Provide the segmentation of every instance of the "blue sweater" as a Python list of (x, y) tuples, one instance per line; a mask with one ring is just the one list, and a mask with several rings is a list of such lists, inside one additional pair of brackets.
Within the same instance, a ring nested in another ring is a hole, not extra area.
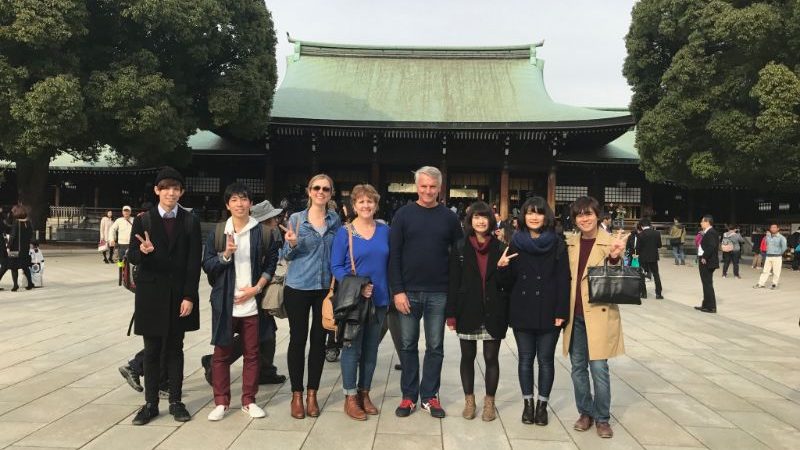
[[(380, 307), (388, 306), (389, 300), (388, 271), (389, 251), (389, 226), (377, 222), (374, 235), (368, 240), (357, 235), (353, 235), (353, 256), (355, 260), (356, 272), (358, 276), (369, 277), (373, 285), (373, 295), (372, 299), (375, 306)], [(331, 256), (331, 269), (333, 274), (340, 283), (346, 275), (351, 274), (351, 269), (348, 242), (348, 232), (343, 225), (337, 233), (334, 239)]]
[(449, 248), (464, 236), (457, 216), (442, 204), (432, 208), (425, 208), (414, 202), (402, 207), (394, 214), (390, 236), (390, 277), (392, 294), (417, 291), (428, 292), (447, 292), (449, 287), (448, 278)]

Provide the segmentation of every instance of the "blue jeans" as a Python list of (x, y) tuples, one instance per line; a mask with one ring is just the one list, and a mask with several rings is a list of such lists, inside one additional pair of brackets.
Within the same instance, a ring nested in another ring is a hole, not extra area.
[(351, 340), (351, 346), (343, 346), (341, 354), (341, 366), (343, 389), (345, 395), (356, 395), (359, 389), (370, 391), (373, 376), (376, 366), (378, 349), (381, 333), (388, 307), (376, 307), (375, 318), (364, 326), (356, 339)]
[(685, 255), (684, 248), (682, 244), (678, 245), (673, 245), (672, 247), (673, 257), (674, 255), (675, 264), (685, 264)]
[(554, 380), (554, 354), (560, 331), (560, 328), (553, 327), (549, 329), (531, 330), (514, 329), (514, 334), (517, 344), (519, 360), (518, 365), (518, 376), (523, 398), (533, 398), (534, 386), (533, 380), (534, 374), (533, 364), (535, 359), (538, 355), (539, 377), (538, 375), (539, 399), (543, 401), (548, 401)]
[[(401, 378), (401, 389), (403, 398), (412, 400), (415, 404), (420, 397), (424, 402), (436, 396), (440, 386), (441, 369), (443, 358), (443, 345), (446, 301), (447, 295), (443, 292), (407, 292), (411, 310), (410, 314), (397, 313), (401, 337), (401, 346), (399, 355), (402, 367)], [(424, 319), (424, 327), (426, 343), (426, 347), (422, 371), (422, 378), (420, 382), (418, 346), (420, 330), (420, 319)]]
[[(573, 383), (576, 405), (580, 414), (585, 414), (593, 418), (597, 422), (608, 422), (610, 418), (610, 404), (611, 398), (609, 370), (607, 360), (589, 360), (588, 342), (584, 316), (575, 316), (573, 324), (573, 330), (570, 344), (571, 376)], [(594, 398), (593, 398), (589, 380), (589, 374), (587, 366), (591, 373), (594, 389)]]

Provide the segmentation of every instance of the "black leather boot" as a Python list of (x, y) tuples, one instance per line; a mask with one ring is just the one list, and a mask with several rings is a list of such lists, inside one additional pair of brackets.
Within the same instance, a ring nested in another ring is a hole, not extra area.
[(537, 400), (536, 405), (535, 415), (534, 422), (537, 425), (544, 426), (548, 424), (548, 419), (547, 406), (548, 402), (546, 401)]
[(522, 422), (526, 424), (530, 424), (534, 423), (534, 406), (533, 399), (529, 399), (525, 398), (524, 401), (524, 407), (522, 415)]

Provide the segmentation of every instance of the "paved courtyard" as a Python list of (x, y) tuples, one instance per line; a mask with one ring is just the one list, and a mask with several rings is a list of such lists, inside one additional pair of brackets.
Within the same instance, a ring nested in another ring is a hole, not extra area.
[[(210, 423), (205, 417), (213, 406), (211, 389), (203, 379), (199, 356), (209, 352), (210, 315), (207, 300), (201, 304), (201, 331), (186, 335), (186, 371), (184, 400), (194, 419), (186, 424), (174, 422), (162, 402), (162, 415), (145, 427), (133, 427), (130, 421), (144, 397), (126, 385), (116, 369), (141, 348), (141, 338), (125, 336), (134, 297), (116, 285), (116, 268), (103, 264), (97, 254), (84, 251), (47, 252), (46, 288), (12, 293), (6, 276), (0, 294), (0, 448), (183, 449), (457, 449), (576, 449), (629, 448), (796, 449), (800, 444), (800, 273), (785, 270), (780, 290), (752, 290), (758, 272), (743, 264), (741, 280), (715, 275), (719, 315), (704, 314), (691, 309), (701, 299), (701, 286), (695, 267), (674, 267), (669, 259), (662, 261), (665, 301), (648, 300), (642, 305), (622, 308), (627, 355), (611, 361), (614, 439), (601, 441), (593, 430), (581, 434), (572, 430), (576, 414), (569, 374), (569, 362), (558, 353), (550, 424), (544, 428), (520, 423), (521, 402), (516, 372), (516, 347), (510, 332), (501, 351), (501, 378), (497, 398), (499, 418), (491, 423), (460, 418), (463, 402), (458, 369), (459, 352), (456, 334), (447, 331), (441, 398), (449, 417), (439, 421), (419, 411), (402, 420), (393, 415), (400, 398), (399, 373), (392, 368), (396, 360), (388, 337), (381, 346), (372, 397), (384, 413), (365, 422), (355, 422), (344, 415), (338, 364), (326, 364), (320, 391), (323, 413), (318, 419), (295, 420), (289, 416), (290, 386), (262, 386), (257, 401), (267, 410), (268, 418), (254, 421), (237, 410), (240, 391), (241, 362), (234, 366), (233, 409), (222, 422)], [(276, 364), (285, 375), (288, 323), (280, 320)], [(201, 297), (208, 298), (208, 286), (202, 278)], [(482, 386), (476, 381), (476, 395), (481, 406)]]

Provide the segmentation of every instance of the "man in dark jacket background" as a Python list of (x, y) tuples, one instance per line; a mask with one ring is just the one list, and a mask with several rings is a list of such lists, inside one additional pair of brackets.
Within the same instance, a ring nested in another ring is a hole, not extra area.
[(644, 218), (639, 221), (642, 230), (639, 234), (637, 252), (639, 256), (639, 262), (644, 271), (650, 274), (655, 282), (655, 287), (656, 299), (663, 299), (662, 292), (662, 285), (660, 277), (658, 264), (659, 258), (659, 249), (662, 247), (661, 236), (660, 232), (652, 228), (650, 219)]
[(700, 224), (703, 234), (698, 251), (699, 263), (698, 267), (703, 288), (703, 300), (701, 306), (694, 306), (697, 310), (708, 313), (716, 313), (716, 301), (713, 283), (713, 273), (719, 266), (719, 257), (718, 253), (720, 240), (718, 232), (713, 227), (713, 217), (710, 215), (704, 215)]
[(166, 365), (169, 381), (169, 411), (176, 421), (184, 422), (192, 419), (181, 400), (184, 364), (183, 341), (185, 332), (199, 329), (198, 293), (201, 259), (201, 245), (200, 224), (191, 214), (178, 206), (178, 201), (184, 192), (185, 183), (182, 174), (170, 167), (165, 167), (156, 175), (154, 191), (159, 200), (158, 205), (134, 219), (132, 233), (139, 245), (131, 244), (128, 254), (129, 261), (137, 267), (135, 302), (135, 320), (134, 333), (143, 337), (144, 347), (145, 404), (139, 410), (133, 421), (133, 425), (143, 425), (159, 414), (158, 403), (159, 375), (162, 363)]

